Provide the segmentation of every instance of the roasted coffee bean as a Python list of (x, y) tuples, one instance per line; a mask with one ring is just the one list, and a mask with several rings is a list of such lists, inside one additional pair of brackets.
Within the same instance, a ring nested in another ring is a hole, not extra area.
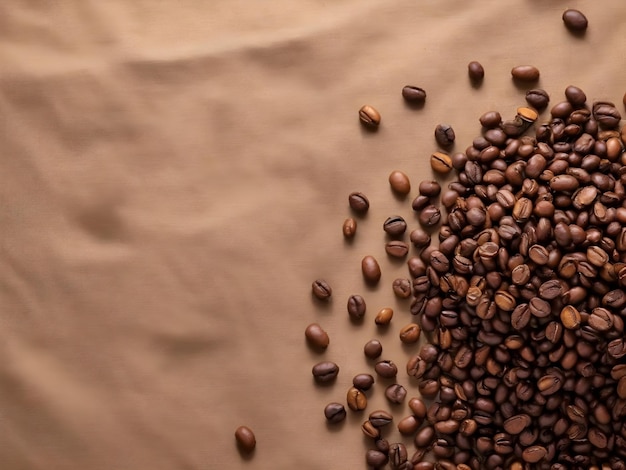
[(369, 390), (373, 385), (375, 381), (373, 376), (369, 374), (357, 374), (353, 379), (353, 386), (363, 391)]
[(383, 230), (391, 236), (400, 236), (405, 233), (407, 226), (406, 222), (404, 218), (398, 215), (387, 218), (383, 224)]
[(400, 469), (403, 464), (407, 461), (408, 457), (407, 449), (404, 444), (400, 443), (391, 443), (389, 451), (389, 461), (392, 469)]
[(385, 248), (386, 253), (390, 256), (396, 258), (402, 258), (406, 257), (409, 251), (409, 247), (407, 243), (397, 240), (393, 240), (386, 243)]
[(540, 74), (539, 70), (535, 67), (530, 65), (522, 65), (514, 67), (511, 71), (511, 74), (513, 78), (520, 81), (529, 82), (535, 81), (539, 79)]
[(384, 453), (377, 450), (370, 449), (366, 453), (366, 464), (376, 469), (383, 468), (388, 462), (388, 456)]
[(474, 82), (480, 81), (484, 78), (485, 72), (483, 66), (479, 62), (475, 61), (471, 61), (468, 65), (468, 74), (470, 79)]
[(347, 400), (347, 404), (350, 409), (354, 411), (360, 411), (366, 408), (367, 404), (367, 399), (362, 391), (354, 387), (352, 387), (348, 390), (346, 400)]
[(321, 383), (328, 383), (334, 381), (339, 373), (339, 369), (338, 365), (333, 362), (327, 361), (317, 363), (317, 364), (313, 366), (312, 371), (313, 376), (316, 382)]
[(357, 223), (355, 219), (353, 218), (347, 218), (344, 222), (342, 228), (342, 232), (345, 238), (350, 239), (354, 237), (356, 233), (357, 229)]
[(362, 259), (361, 266), (363, 276), (367, 283), (372, 284), (377, 284), (381, 277), (381, 270), (379, 265), (376, 259), (372, 256), (366, 256)]
[(379, 428), (385, 426), (389, 424), (393, 421), (393, 416), (386, 411), (382, 410), (376, 410), (369, 414), (369, 420), (374, 426)]
[(412, 344), (416, 343), (419, 339), (421, 332), (421, 328), (418, 324), (414, 323), (410, 323), (401, 328), (399, 335), (401, 342), (407, 344)]
[(511, 435), (515, 435), (519, 434), (530, 425), (532, 420), (530, 416), (526, 414), (519, 414), (511, 417), (506, 420), (503, 425), (505, 431)]
[(392, 172), (389, 176), (389, 183), (393, 191), (400, 195), (404, 196), (410, 193), (411, 187), (410, 181), (408, 176), (404, 173), (396, 170)]
[(438, 173), (445, 174), (449, 173), (452, 169), (452, 160), (449, 155), (441, 152), (436, 152), (431, 155), (430, 160), (431, 167), (434, 171)]
[(393, 309), (392, 309), (388, 307), (383, 307), (385, 308), (380, 309), (375, 318), (375, 323), (378, 325), (382, 326), (387, 325), (391, 322), (393, 315)]
[(397, 427), (400, 434), (406, 435), (410, 435), (414, 434), (421, 425), (421, 421), (413, 415), (410, 415), (405, 417), (399, 421)]
[(392, 288), (394, 293), (398, 298), (405, 299), (410, 297), (412, 292), (412, 285), (409, 279), (398, 278), (393, 281)]
[(536, 445), (527, 448), (523, 450), (522, 454), (522, 458), (525, 462), (530, 463), (535, 463), (539, 462), (545, 458), (547, 454), (546, 448), (541, 446)]
[(322, 279), (318, 279), (312, 282), (312, 292), (315, 297), (321, 300), (329, 300), (332, 295), (332, 289), (330, 285), (326, 281)]
[(376, 373), (380, 376), (384, 378), (394, 378), (397, 374), (397, 366), (390, 360), (383, 360), (376, 363), (375, 368)]
[(342, 421), (346, 418), (346, 412), (345, 408), (341, 403), (332, 402), (325, 406), (324, 414), (328, 422), (334, 424), (338, 423)]
[(528, 104), (534, 108), (538, 110), (542, 110), (548, 106), (549, 102), (549, 95), (545, 90), (541, 89), (530, 89), (526, 94), (525, 98)]
[(421, 224), (427, 227), (431, 227), (439, 223), (441, 219), (441, 212), (436, 206), (431, 204), (427, 206), (421, 210), (418, 217)]
[(565, 305), (561, 311), (560, 316), (561, 322), (565, 328), (571, 330), (578, 329), (581, 323), (581, 315), (579, 311), (575, 307), (571, 305)]
[(356, 294), (349, 296), (347, 304), (347, 310), (349, 315), (351, 319), (356, 320), (362, 319), (366, 312), (366, 305), (365, 301), (362, 296)]
[(480, 116), (479, 121), (482, 126), (488, 129), (493, 129), (498, 127), (502, 121), (502, 118), (499, 112), (495, 111), (489, 111)]
[(422, 210), (423, 209), (427, 206), (431, 204), (431, 198), (427, 196), (423, 195), (419, 195), (413, 199), (412, 206), (413, 210), (417, 212)]
[(359, 113), (359, 117), (360, 121), (366, 128), (371, 129), (377, 129), (381, 121), (381, 117), (379, 112), (376, 109), (369, 105), (365, 105), (360, 108)]
[(449, 147), (454, 143), (455, 139), (455, 133), (453, 129), (450, 125), (446, 124), (440, 124), (436, 126), (434, 133), (435, 139), (440, 146), (445, 147)]
[(320, 349), (326, 349), (329, 344), (329, 337), (327, 333), (320, 325), (316, 323), (311, 323), (305, 330), (305, 336), (310, 345), (315, 348)]
[(439, 195), (441, 191), (441, 186), (437, 181), (431, 180), (425, 180), (420, 182), (418, 190), (421, 195), (429, 197), (435, 197)]
[(575, 107), (579, 107), (584, 105), (586, 101), (586, 96), (584, 92), (579, 88), (575, 86), (571, 85), (565, 89), (565, 95), (568, 101)]
[(607, 129), (612, 129), (617, 127), (621, 119), (621, 115), (613, 103), (609, 102), (600, 102), (593, 102), (592, 112), (595, 119), (601, 126)]
[(362, 429), (364, 435), (369, 438), (376, 439), (380, 438), (380, 430), (376, 427), (369, 421), (365, 421), (362, 425), (361, 429)]
[(245, 426), (239, 426), (235, 432), (235, 438), (238, 446), (241, 451), (246, 453), (250, 453), (255, 450), (256, 444), (256, 438), (254, 433), (249, 427)]
[(382, 353), (382, 344), (377, 340), (373, 339), (369, 341), (364, 345), (364, 355), (370, 359), (375, 359), (379, 357)]
[(408, 102), (413, 103), (423, 103), (425, 100), (427, 95), (425, 90), (421, 88), (414, 86), (407, 85), (403, 87), (402, 91), (402, 95), (404, 99)]
[(584, 14), (578, 10), (574, 9), (566, 9), (562, 16), (562, 19), (565, 25), (570, 31), (578, 33), (583, 32), (587, 29), (588, 25), (588, 21)]
[(427, 408), (425, 404), (421, 399), (415, 397), (410, 399), (408, 405), (411, 410), (415, 416), (421, 419), (425, 417), (427, 412)]
[(349, 204), (352, 209), (353, 210), (358, 213), (364, 213), (368, 211), (370, 205), (367, 197), (363, 194), (359, 192), (354, 192), (349, 195), (348, 201), (349, 199)]
[(386, 398), (393, 404), (398, 404), (403, 403), (406, 397), (407, 393), (406, 388), (399, 384), (391, 384), (386, 388), (385, 393)]

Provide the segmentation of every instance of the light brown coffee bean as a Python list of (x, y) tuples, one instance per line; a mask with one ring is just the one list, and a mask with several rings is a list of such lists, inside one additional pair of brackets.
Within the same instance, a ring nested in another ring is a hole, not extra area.
[(434, 171), (438, 173), (445, 174), (449, 173), (453, 168), (452, 164), (452, 160), (450, 156), (442, 152), (436, 152), (431, 155), (430, 160), (431, 167)]
[(400, 195), (406, 195), (410, 193), (411, 187), (410, 181), (408, 176), (404, 173), (396, 170), (392, 172), (389, 176), (389, 183), (393, 191)]
[(536, 67), (529, 65), (520, 65), (512, 68), (511, 73), (512, 77), (517, 80), (526, 82), (537, 81), (540, 76), (540, 71)]
[(561, 311), (560, 316), (561, 322), (565, 328), (571, 330), (579, 328), (582, 320), (580, 312), (574, 306), (570, 305), (565, 305)]
[(401, 328), (399, 335), (401, 342), (408, 344), (412, 344), (416, 343), (419, 339), (421, 332), (421, 327), (416, 323), (410, 323)]
[(365, 105), (360, 108), (359, 113), (359, 118), (362, 124), (369, 129), (376, 129), (380, 125), (381, 119), (380, 113), (376, 109), (369, 105)]
[(255, 449), (256, 445), (256, 438), (254, 433), (249, 427), (245, 426), (240, 426), (235, 430), (235, 435), (236, 441), (238, 446), (241, 451), (247, 453), (251, 453)]
[(316, 348), (321, 349), (326, 349), (329, 344), (329, 337), (327, 333), (320, 325), (316, 323), (311, 323), (305, 330), (305, 336), (310, 345)]
[(410, 415), (403, 418), (398, 422), (397, 427), (400, 434), (405, 435), (411, 435), (415, 433), (420, 426), (422, 421), (413, 415)]
[(347, 218), (344, 222), (342, 228), (342, 232), (345, 238), (350, 239), (354, 237), (356, 233), (357, 229), (357, 223), (355, 219), (353, 218)]
[(361, 428), (364, 435), (370, 438), (374, 439), (378, 439), (380, 436), (380, 430), (376, 427), (368, 420), (363, 423)]
[(368, 283), (373, 284), (377, 284), (381, 277), (381, 270), (379, 265), (376, 259), (372, 256), (365, 256), (362, 260), (361, 264), (362, 272), (364, 278)]
[(367, 399), (364, 393), (360, 390), (355, 387), (352, 387), (348, 390), (346, 398), (347, 404), (350, 409), (354, 411), (359, 411), (364, 410), (367, 406)]
[(381, 309), (380, 309), (375, 318), (375, 323), (378, 325), (388, 325), (391, 321), (394, 313), (392, 308), (386, 307)]

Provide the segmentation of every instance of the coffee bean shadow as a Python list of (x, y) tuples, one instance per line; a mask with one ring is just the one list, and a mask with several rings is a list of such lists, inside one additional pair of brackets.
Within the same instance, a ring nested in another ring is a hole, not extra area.
[(364, 279), (363, 282), (368, 292), (373, 292), (379, 289), (380, 281), (376, 282), (371, 282)]
[(320, 355), (324, 353), (327, 349), (322, 347), (317, 346), (314, 344), (307, 338), (307, 343), (309, 350), (317, 355)]
[(469, 78), (470, 84), (473, 89), (479, 89), (483, 86), (484, 78), (477, 79), (471, 78)]
[(238, 451), (243, 461), (251, 461), (254, 457), (256, 452), (256, 448), (249, 450), (245, 449), (240, 443), (237, 443), (237, 445)]
[(578, 31), (576, 31), (568, 29), (568, 31), (569, 35), (573, 37), (577, 40), (581, 41), (585, 39), (586, 34), (586, 30)]
[(317, 382), (314, 376), (311, 377), (312, 385), (317, 389), (327, 389), (332, 388), (335, 383), (337, 382), (337, 378), (334, 379), (328, 382)]
[(402, 349), (406, 354), (413, 355), (419, 353), (421, 346), (419, 340), (418, 342), (410, 344), (404, 343), (402, 343)]
[(360, 125), (360, 128), (361, 136), (369, 139), (370, 138), (374, 138), (379, 131), (379, 127), (369, 127), (364, 125)]
[[(391, 190), (393, 196), (396, 201), (401, 202), (405, 202), (409, 197), (409, 195), (407, 194), (403, 194), (393, 190)], [(398, 238), (393, 238), (396, 239)]]
[(408, 257), (408, 253), (407, 255), (400, 258), (389, 255), (387, 255), (387, 258), (390, 263), (397, 266), (404, 264), (406, 264)]
[(512, 77), (511, 80), (516, 89), (520, 91), (526, 92), (532, 89), (537, 88), (541, 88), (541, 79), (534, 81), (528, 81), (517, 79)]
[(311, 295), (312, 302), (318, 309), (325, 310), (327, 311), (331, 309), (332, 303), (332, 298), (330, 299), (324, 300), (317, 298), (312, 292)]
[(406, 107), (410, 109), (415, 111), (423, 109), (425, 105), (425, 101), (417, 102), (409, 102), (405, 100), (403, 100)]
[[(337, 423), (332, 423), (328, 421), (326, 421), (326, 427), (327, 431), (334, 433), (341, 431), (345, 426), (347, 419), (343, 419), (343, 420)], [(350, 411), (352, 410), (348, 410), (346, 411)]]

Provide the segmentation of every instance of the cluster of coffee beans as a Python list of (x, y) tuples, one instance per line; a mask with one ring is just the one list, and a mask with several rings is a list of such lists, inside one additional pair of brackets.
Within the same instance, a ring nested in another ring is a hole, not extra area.
[[(422, 332), (427, 340), (406, 362), (406, 372), (421, 393), (408, 401), (412, 413), (396, 423), (400, 434), (413, 437), (415, 448), (411, 453), (402, 442), (391, 443), (381, 434), (394, 418), (385, 410), (373, 410), (361, 428), (374, 445), (366, 454), (366, 463), (372, 468), (415, 469), (626, 469), (626, 292), (626, 129), (615, 104), (600, 100), (589, 105), (584, 91), (572, 85), (565, 89), (564, 99), (551, 107), (549, 121), (537, 124), (539, 112), (547, 107), (551, 97), (541, 88), (526, 92), (527, 107), (520, 107), (515, 118), (504, 121), (498, 111), (485, 112), (479, 119), (483, 129), (466, 150), (450, 155), (442, 150), (431, 155), (431, 165), (437, 173), (456, 171), (456, 178), (444, 190), (437, 181), (422, 181), (412, 206), (422, 227), (410, 231), (410, 241), (420, 255), (407, 259), (411, 279), (395, 279), (393, 293), (403, 298), (413, 295), (410, 311), (415, 319), (400, 330), (400, 341), (416, 345)], [(400, 240), (408, 226), (401, 216), (390, 216), (382, 227), (393, 240), (385, 245), (388, 256), (407, 257), (410, 247)], [(367, 408), (366, 392), (375, 383), (372, 374), (358, 374), (346, 396), (346, 405), (355, 413)], [(365, 356), (376, 361), (374, 371), (380, 378), (395, 379), (399, 368), (390, 360), (379, 360), (383, 346), (375, 339), (364, 345)], [(362, 273), (367, 283), (378, 284), (382, 270), (373, 255), (362, 259)], [(313, 376), (320, 382), (332, 381), (340, 370), (335, 363), (323, 362), (313, 366)], [(407, 175), (396, 171), (388, 178), (393, 190), (407, 195), (411, 187)], [(356, 294), (348, 299), (348, 314), (355, 320), (365, 315), (365, 300)], [(333, 401), (323, 411), (330, 423), (342, 421), (347, 413), (343, 404)], [(404, 403), (408, 390), (395, 382), (384, 391), (389, 403)], [(441, 147), (451, 146), (455, 133), (447, 124), (435, 127), (435, 138)], [(349, 195), (350, 208), (359, 215), (369, 210), (369, 199), (359, 192)], [(533, 81), (540, 75), (535, 67), (523, 66), (512, 69), (514, 79)], [(314, 295), (323, 300), (329, 298), (332, 289), (320, 279), (312, 285)], [(376, 324), (389, 324), (394, 310), (385, 307), (376, 314)], [(357, 222), (351, 217), (343, 225), (344, 237), (354, 237)], [(326, 334), (315, 325), (318, 346), (328, 345)], [(428, 231), (438, 226), (436, 245)], [(405, 87), (412, 93), (418, 87)]]

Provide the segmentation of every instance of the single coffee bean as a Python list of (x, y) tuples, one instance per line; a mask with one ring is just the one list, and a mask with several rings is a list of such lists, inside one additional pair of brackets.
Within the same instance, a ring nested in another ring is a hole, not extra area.
[(312, 369), (312, 373), (316, 382), (321, 383), (329, 383), (335, 380), (339, 372), (339, 366), (333, 362), (327, 361), (326, 361), (315, 364)]
[(400, 404), (405, 400), (407, 393), (406, 388), (399, 384), (391, 384), (386, 388), (385, 393), (386, 398), (393, 404)]
[(483, 66), (479, 62), (475, 61), (471, 61), (468, 65), (468, 73), (469, 77), (472, 81), (477, 82), (483, 79), (485, 72)]
[(561, 377), (556, 374), (548, 374), (541, 377), (537, 382), (537, 387), (542, 395), (553, 395), (561, 389), (563, 385), (563, 381)]
[(412, 203), (412, 207), (414, 211), (420, 211), (430, 204), (431, 204), (431, 198), (427, 196), (423, 195), (419, 194), (421, 195), (416, 196), (413, 201)]
[(479, 121), (482, 126), (488, 129), (493, 129), (498, 127), (502, 121), (502, 118), (499, 112), (495, 111), (489, 111), (480, 116)]
[(593, 309), (587, 321), (589, 326), (596, 331), (602, 332), (609, 331), (613, 327), (614, 323), (614, 317), (612, 313), (608, 310), (602, 307), (598, 307)]
[(530, 82), (538, 80), (540, 75), (540, 71), (536, 67), (529, 65), (520, 65), (512, 68), (511, 73), (512, 77), (517, 80), (526, 82)]
[(254, 433), (249, 427), (245, 426), (239, 426), (235, 432), (235, 436), (237, 444), (240, 450), (244, 452), (249, 453), (255, 449), (256, 445), (256, 438)]
[(381, 270), (379, 265), (376, 259), (372, 256), (365, 256), (362, 260), (361, 265), (363, 276), (367, 283), (372, 284), (376, 284), (379, 282), (381, 275)]
[(414, 434), (421, 425), (421, 421), (414, 416), (410, 415), (405, 417), (399, 421), (397, 427), (400, 434), (405, 435), (410, 435)]
[(374, 426), (379, 428), (385, 426), (389, 424), (393, 421), (393, 416), (386, 411), (382, 410), (376, 410), (371, 412), (369, 416), (369, 420)]
[(452, 169), (452, 160), (449, 155), (442, 152), (436, 152), (431, 155), (430, 160), (431, 167), (434, 171), (438, 173), (445, 174), (449, 173)]
[(526, 92), (525, 98), (528, 104), (534, 108), (538, 110), (542, 110), (546, 108), (549, 103), (549, 95), (545, 90), (541, 89), (532, 89)]
[(425, 180), (419, 183), (419, 193), (424, 196), (431, 197), (435, 197), (439, 195), (441, 191), (441, 186), (437, 181), (431, 180)]
[(332, 295), (332, 289), (330, 285), (326, 281), (322, 279), (316, 279), (312, 284), (312, 292), (315, 297), (321, 300), (329, 300)]
[(389, 461), (393, 470), (400, 469), (403, 464), (407, 462), (408, 456), (407, 449), (403, 443), (394, 443), (390, 445), (389, 454)]
[(367, 404), (367, 399), (363, 392), (355, 387), (352, 387), (348, 390), (346, 399), (348, 407), (353, 411), (360, 411), (366, 408)]
[(419, 339), (421, 332), (421, 327), (416, 323), (410, 323), (401, 328), (399, 335), (401, 342), (408, 344), (412, 344), (416, 343)]
[(411, 187), (410, 181), (408, 176), (404, 173), (400, 171), (393, 171), (389, 176), (389, 183), (393, 191), (399, 194), (404, 196), (410, 193)]
[(325, 406), (324, 414), (328, 422), (334, 424), (338, 423), (342, 421), (346, 418), (346, 412), (345, 408), (341, 403), (332, 402)]
[(526, 414), (519, 414), (511, 417), (506, 420), (503, 425), (505, 431), (510, 434), (515, 435), (519, 434), (530, 425), (532, 420), (530, 416)]
[(367, 465), (376, 469), (382, 468), (387, 464), (388, 460), (388, 456), (384, 453), (380, 451), (371, 449), (366, 452), (366, 461)]
[(441, 219), (441, 211), (435, 205), (431, 204), (422, 209), (418, 216), (419, 222), (423, 225), (427, 227), (431, 227), (438, 224)]
[(565, 95), (568, 101), (574, 106), (579, 107), (584, 105), (586, 101), (586, 95), (583, 90), (575, 86), (571, 85), (565, 89)]
[(435, 138), (438, 144), (443, 147), (449, 147), (454, 143), (455, 139), (455, 133), (453, 129), (450, 125), (446, 124), (440, 124), (436, 126), (434, 133)]
[(546, 448), (541, 446), (536, 445), (527, 448), (523, 450), (522, 454), (522, 458), (525, 462), (530, 463), (535, 463), (539, 462), (545, 458), (547, 454)]
[(377, 340), (373, 339), (369, 341), (364, 345), (364, 355), (370, 359), (375, 359), (379, 357), (382, 353), (382, 344)]
[(364, 435), (369, 438), (376, 439), (380, 438), (380, 430), (376, 427), (369, 421), (365, 421), (362, 425), (362, 430)]
[(386, 253), (390, 256), (396, 258), (404, 258), (409, 253), (409, 248), (408, 244), (402, 241), (397, 240), (393, 240), (386, 243), (385, 248)]
[(416, 417), (422, 419), (426, 416), (427, 410), (426, 404), (420, 399), (416, 397), (414, 397), (409, 400), (408, 406)]
[(426, 91), (421, 88), (407, 85), (403, 87), (402, 91), (402, 95), (404, 99), (408, 102), (413, 103), (423, 103), (426, 98)]
[(375, 370), (378, 375), (384, 378), (394, 378), (397, 374), (397, 366), (390, 360), (384, 360), (376, 363), (375, 366)]
[(425, 373), (427, 369), (428, 365), (424, 359), (418, 354), (411, 356), (408, 361), (406, 366), (406, 370), (408, 375), (416, 378), (417, 379), (421, 378)]
[(347, 303), (347, 310), (349, 315), (351, 319), (357, 321), (362, 319), (366, 312), (366, 305), (365, 301), (362, 296), (356, 294), (350, 296)]
[(368, 198), (363, 194), (359, 192), (354, 192), (349, 195), (349, 204), (352, 209), (356, 212), (360, 213), (364, 213), (368, 211), (370, 204)]
[(560, 316), (561, 322), (566, 329), (578, 329), (581, 323), (581, 315), (579, 311), (575, 307), (571, 305), (565, 305), (561, 311)]
[(353, 218), (347, 218), (344, 222), (342, 227), (342, 231), (345, 238), (350, 239), (354, 237), (356, 233), (357, 227), (357, 223), (355, 219)]
[(387, 218), (383, 224), (383, 230), (391, 236), (400, 236), (405, 233), (407, 226), (405, 219), (398, 215)]
[(412, 282), (408, 279), (398, 278), (393, 281), (392, 288), (394, 293), (398, 298), (405, 299), (410, 297), (412, 292)]
[(375, 129), (379, 126), (381, 119), (380, 113), (373, 107), (368, 105), (365, 105), (360, 108), (359, 113), (359, 118), (362, 124), (366, 127), (370, 129)]
[(320, 325), (316, 323), (311, 323), (305, 330), (305, 336), (310, 345), (318, 349), (326, 349), (329, 344), (329, 337), (326, 331), (324, 331)]
[(353, 386), (363, 391), (369, 390), (373, 385), (375, 381), (374, 377), (370, 374), (357, 374), (353, 379)]
[(392, 309), (388, 307), (383, 307), (385, 308), (380, 309), (375, 318), (375, 323), (378, 325), (383, 325), (381, 326), (387, 325), (391, 322), (393, 315), (393, 309)]
[(520, 107), (518, 108), (517, 109), (517, 115), (524, 121), (528, 123), (532, 123), (536, 121), (538, 117), (538, 113), (534, 109), (527, 107)]
[(578, 10), (574, 9), (566, 9), (562, 16), (562, 19), (565, 25), (570, 31), (578, 33), (583, 32), (587, 29), (588, 25), (588, 21), (584, 14)]
[(613, 103), (599, 101), (593, 103), (592, 112), (595, 119), (603, 128), (610, 129), (616, 128), (619, 124), (621, 119), (621, 115)]

